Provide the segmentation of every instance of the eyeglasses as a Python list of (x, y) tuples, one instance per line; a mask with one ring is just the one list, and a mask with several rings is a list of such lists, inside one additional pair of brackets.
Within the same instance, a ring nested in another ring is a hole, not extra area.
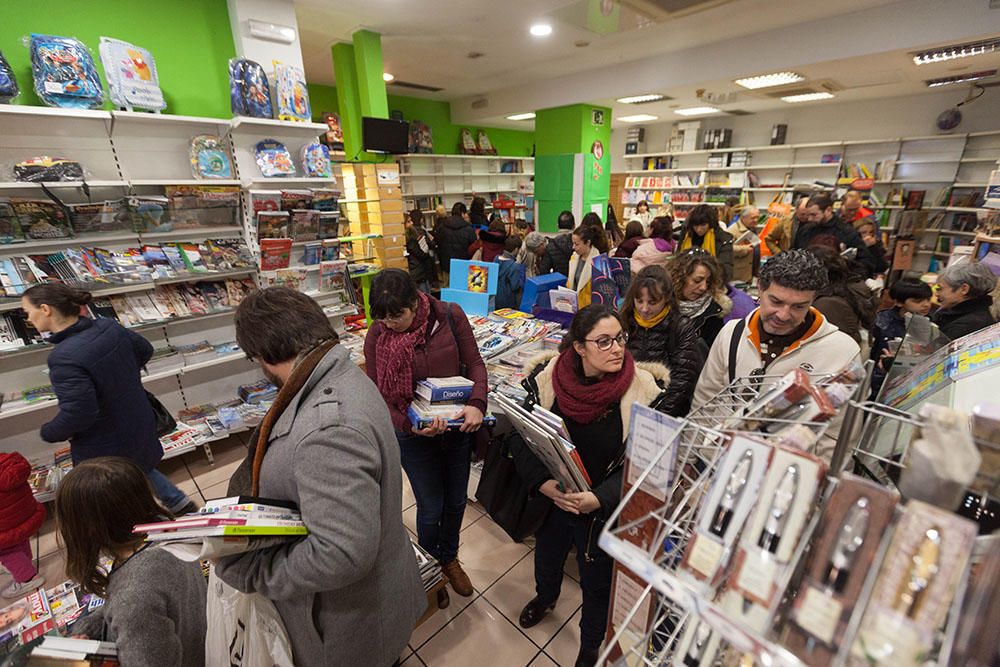
[(618, 343), (623, 349), (628, 341), (629, 337), (626, 331), (622, 331), (616, 337), (606, 336), (601, 336), (595, 339), (583, 339), (587, 342), (594, 342), (599, 351), (607, 351), (611, 349), (614, 343)]
[(388, 315), (384, 317), (380, 318), (382, 322), (387, 323), (398, 323), (404, 321), (410, 314), (405, 311), (394, 315)]

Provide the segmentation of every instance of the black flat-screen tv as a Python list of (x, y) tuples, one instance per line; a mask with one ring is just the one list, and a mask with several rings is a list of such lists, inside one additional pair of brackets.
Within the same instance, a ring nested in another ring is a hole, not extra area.
[(405, 121), (370, 117), (362, 117), (363, 147), (365, 151), (377, 153), (394, 154), (408, 154), (409, 134), (409, 123)]

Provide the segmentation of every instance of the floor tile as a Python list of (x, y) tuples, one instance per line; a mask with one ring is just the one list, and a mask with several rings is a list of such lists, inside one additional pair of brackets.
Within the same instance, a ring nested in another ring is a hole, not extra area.
[(402, 660), (400, 664), (405, 664), (409, 667), (421, 667), (426, 665), (421, 659), (417, 653), (412, 653), (404, 660)]
[(417, 651), (420, 657), (428, 667), (483, 664), (511, 666), (528, 664), (538, 652), (538, 648), (515, 627), (505, 619), (503, 615), (484, 598), (479, 598)]
[(581, 611), (577, 611), (569, 621), (544, 648), (546, 654), (550, 657), (559, 665), (564, 667), (574, 665), (580, 646), (580, 635), (579, 624)]
[[(514, 567), (484, 593), (485, 597), (506, 616), (511, 623), (517, 624), (519, 615), (525, 604), (535, 596), (534, 568), (534, 556), (529, 552)], [(564, 578), (561, 594), (554, 610), (550, 613), (536, 626), (521, 630), (540, 647), (545, 646), (582, 604), (582, 594), (579, 585), (569, 578)]]
[(416, 501), (410, 484), (408, 478), (404, 472), (402, 478), (402, 509), (406, 510), (414, 506)]
[(37, 557), (43, 557), (60, 549), (59, 542), (59, 538), (55, 518), (54, 503), (46, 504), (47, 516), (40, 529), (38, 539), (32, 536), (31, 543), (33, 554)]
[(234, 472), (247, 457), (247, 448), (239, 441), (231, 438), (211, 444), (214, 462), (210, 463), (202, 451), (196, 450), (184, 456), (191, 474), (198, 486), (202, 489), (215, 485), (221, 482), (228, 482)]
[(501, 528), (489, 520), (477, 521), (461, 534), (459, 557), (463, 564), (464, 569), (477, 589), (484, 590), (494, 583), (524, 556), (530, 550), (525, 545), (513, 542)]
[[(171, 481), (176, 485), (180, 483), (191, 481), (191, 475), (184, 460), (185, 455), (161, 461), (156, 467), (162, 473)], [(205, 458), (202, 452), (197, 454)]]
[(203, 486), (201, 490), (205, 500), (223, 498), (227, 497), (228, 481), (224, 481), (206, 488)]
[(542, 652), (530, 663), (530, 667), (559, 667), (559, 665), (543, 652)]
[[(65, 572), (65, 552), (62, 550), (57, 550), (42, 557), (38, 563), (38, 570), (41, 575), (45, 577), (45, 588), (51, 588), (67, 580)], [(14, 580), (6, 569), (0, 568), (0, 589), (5, 588)], [(0, 605), (5, 604), (0, 600)]]
[(579, 566), (578, 566), (576, 550), (574, 547), (568, 556), (564, 568), (564, 573), (577, 582), (580, 582)]
[[(416, 536), (416, 514), (417, 508), (415, 504), (404, 510), (402, 514), (404, 525), (412, 535)], [(477, 522), (485, 516), (477, 509), (472, 507), (467, 507), (463, 517), (461, 530), (464, 531)]]
[(413, 631), (410, 638), (409, 645), (419, 652), (421, 646), (453, 619), (459, 616), (479, 595), (478, 590), (472, 597), (463, 597), (456, 594), (449, 588), (450, 604), (446, 609), (440, 609)]

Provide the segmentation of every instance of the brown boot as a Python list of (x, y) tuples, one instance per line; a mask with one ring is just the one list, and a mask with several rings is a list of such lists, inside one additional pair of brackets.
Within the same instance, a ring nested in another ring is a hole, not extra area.
[(442, 565), (442, 570), (444, 575), (448, 580), (455, 592), (462, 596), (467, 597), (472, 596), (474, 592), (473, 586), (468, 576), (463, 570), (459, 561), (456, 559)]
[(446, 588), (442, 587), (437, 593), (437, 603), (438, 609), (444, 609), (448, 607), (450, 603), (450, 598)]

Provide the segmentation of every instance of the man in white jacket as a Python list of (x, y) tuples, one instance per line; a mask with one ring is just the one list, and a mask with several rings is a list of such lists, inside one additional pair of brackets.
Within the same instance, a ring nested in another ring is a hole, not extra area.
[[(790, 250), (772, 257), (761, 268), (759, 279), (760, 290), (760, 306), (744, 319), (727, 322), (714, 342), (697, 383), (693, 404), (695, 409), (707, 403), (735, 379), (763, 373), (769, 376), (780, 376), (798, 367), (812, 374), (837, 372), (860, 360), (859, 346), (852, 338), (827, 321), (812, 305), (816, 292), (826, 286), (828, 278), (824, 266), (813, 254), (804, 250)], [(734, 347), (733, 340), (734, 332), (741, 336)]]

